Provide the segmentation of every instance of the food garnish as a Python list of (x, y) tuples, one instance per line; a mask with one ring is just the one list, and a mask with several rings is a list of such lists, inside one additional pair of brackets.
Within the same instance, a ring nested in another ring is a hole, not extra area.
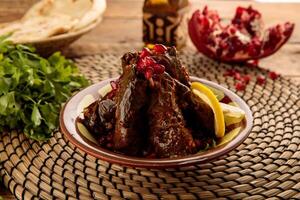
[(231, 24), (227, 25), (222, 24), (217, 11), (211, 10), (206, 6), (202, 12), (198, 10), (194, 12), (188, 24), (189, 34), (192, 41), (198, 50), (200, 52), (213, 59), (225, 62), (244, 62), (250, 60), (255, 60), (269, 56), (277, 51), (284, 44), (285, 44), (292, 34), (295, 24), (288, 22), (276, 25), (265, 30), (263, 24), (261, 13), (249, 6), (248, 8), (240, 7), (237, 8), (234, 18), (231, 20)]
[(194, 93), (207, 103), (209, 104), (212, 109), (214, 113), (214, 115), (215, 133), (217, 138), (221, 138), (224, 136), (225, 132), (225, 125), (223, 112), (220, 104), (218, 100), (212, 91), (204, 85), (198, 82), (194, 82), (191, 84), (191, 88)]
[[(159, 158), (175, 157), (188, 155), (207, 150), (222, 141), (223, 136), (230, 132), (237, 127), (242, 127), (245, 113), (241, 112), (239, 109), (229, 105), (223, 106), (221, 102), (234, 103), (223, 93), (215, 89), (211, 89), (203, 84), (197, 83), (190, 83), (189, 77), (185, 67), (181, 64), (174, 47), (167, 47), (157, 44), (152, 49), (144, 48), (141, 52), (123, 54), (122, 60), (122, 66), (123, 72), (119, 79), (111, 82), (110, 90), (106, 90), (107, 86), (99, 90), (100, 98), (92, 103), (83, 110), (83, 114), (77, 119), (78, 124), (83, 124), (96, 140), (98, 145), (109, 150), (132, 156)], [(228, 128), (226, 125), (227, 120)]]
[(22, 45), (14, 45), (4, 37), (0, 37), (0, 132), (9, 129), (18, 129), (26, 134), (30, 138), (37, 140), (44, 140), (50, 137), (52, 133), (58, 126), (58, 121), (59, 113), (62, 103), (66, 101), (71, 96), (73, 92), (89, 83), (79, 72), (77, 68), (71, 61), (66, 59), (58, 53), (54, 54), (47, 59), (43, 58), (36, 54), (34, 48)]

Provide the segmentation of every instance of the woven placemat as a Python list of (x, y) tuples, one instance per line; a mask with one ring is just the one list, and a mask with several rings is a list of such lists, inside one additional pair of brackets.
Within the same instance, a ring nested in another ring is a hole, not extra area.
[[(5, 184), (18, 199), (112, 199), (252, 199), (256, 200), (269, 198), (278, 199), (300, 199), (300, 113), (299, 86), (287, 79), (281, 77), (274, 81), (267, 79), (266, 84), (260, 87), (253, 79), (244, 91), (237, 92), (250, 106), (255, 119), (253, 129), (249, 137), (235, 150), (228, 155), (213, 162), (177, 169), (153, 170), (129, 168), (105, 162), (88, 155), (75, 147), (58, 131), (49, 141), (41, 143), (26, 139), (25, 135), (14, 132), (2, 134), (0, 142), (0, 174)], [(181, 54), (183, 62), (189, 69), (190, 74), (217, 82), (235, 91), (233, 77), (224, 77), (222, 73), (233, 67), (249, 74), (253, 77), (259, 74), (267, 75), (267, 71), (257, 68), (219, 64), (205, 58), (190, 50)], [(120, 74), (119, 59), (122, 54), (105, 52), (97, 55), (83, 57), (75, 60), (79, 65), (83, 73), (95, 82)]]

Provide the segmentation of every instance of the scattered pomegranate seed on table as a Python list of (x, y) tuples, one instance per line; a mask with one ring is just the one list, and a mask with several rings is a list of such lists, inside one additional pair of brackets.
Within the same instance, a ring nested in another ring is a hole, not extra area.
[(271, 80), (276, 80), (279, 76), (279, 74), (275, 73), (277, 72), (271, 71), (268, 73), (269, 78), (273, 79)]
[(244, 75), (242, 78), (243, 82), (247, 84), (250, 82), (251, 78), (251, 76), (249, 75)]
[(240, 73), (238, 72), (236, 72), (234, 76), (234, 79), (238, 80), (242, 80), (240, 79), (242, 78)]
[(259, 85), (263, 85), (264, 84), (266, 80), (265, 76), (261, 75), (258, 75), (257, 78), (257, 82)]
[(243, 82), (240, 81), (236, 83), (235, 86), (236, 90), (241, 91), (245, 90), (246, 86), (247, 85)]

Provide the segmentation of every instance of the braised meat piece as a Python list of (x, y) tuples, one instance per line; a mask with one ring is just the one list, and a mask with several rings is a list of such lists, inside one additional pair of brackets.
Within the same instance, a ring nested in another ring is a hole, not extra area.
[(141, 148), (143, 144), (146, 137), (145, 131), (145, 127), (147, 127), (147, 122), (145, 112), (148, 98), (147, 93), (147, 89), (148, 83), (146, 80), (136, 76), (134, 69), (129, 62), (124, 61), (123, 73), (119, 80), (119, 86), (115, 98), (117, 107), (116, 108), (115, 119), (116, 117), (115, 131), (113, 137), (114, 148), (119, 151), (124, 153), (128, 155), (137, 155), (141, 152)]
[(108, 99), (103, 99), (94, 102), (84, 110), (84, 119), (80, 121), (84, 122), (83, 123), (87, 128), (94, 136), (99, 143), (99, 144), (103, 146), (107, 146), (107, 144), (111, 142), (107, 137), (112, 131), (114, 128), (115, 120), (114, 115), (116, 107), (115, 103), (112, 100)]
[(152, 57), (161, 65), (165, 66), (165, 70), (169, 75), (183, 84), (187, 86), (189, 86), (189, 77), (185, 67), (182, 64), (177, 55), (177, 52), (175, 47), (168, 47), (164, 54), (157, 54)]
[(179, 104), (187, 123), (187, 126), (193, 130), (193, 136), (198, 137), (196, 138), (209, 137), (213, 137), (215, 136), (214, 119), (214, 114), (212, 108), (205, 102), (195, 94), (191, 91), (192, 90), (178, 81), (175, 80), (176, 84), (178, 106)]
[(149, 125), (149, 132), (150, 142), (154, 151), (156, 156), (162, 158), (167, 157), (182, 156), (190, 154), (195, 152), (196, 148), (191, 133), (185, 126), (185, 121), (181, 112), (176, 102), (176, 85), (174, 79), (166, 73), (162, 75), (154, 78), (154, 86), (151, 90), (151, 100), (150, 105), (148, 109)]

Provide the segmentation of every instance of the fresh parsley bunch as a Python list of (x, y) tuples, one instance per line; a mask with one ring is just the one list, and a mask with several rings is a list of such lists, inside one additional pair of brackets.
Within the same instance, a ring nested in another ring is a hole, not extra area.
[(10, 42), (6, 40), (6, 37), (0, 37), (0, 133), (5, 130), (10, 129), (17, 129), (22, 131), (30, 138), (37, 140), (44, 140), (49, 138), (54, 130), (58, 127), (59, 112), (63, 102), (64, 102), (71, 96), (73, 92), (87, 85), (88, 81), (79, 73), (78, 69), (73, 62), (62, 56), (59, 52), (55, 53), (47, 59), (43, 58), (36, 54), (34, 48), (23, 45), (14, 45)]

